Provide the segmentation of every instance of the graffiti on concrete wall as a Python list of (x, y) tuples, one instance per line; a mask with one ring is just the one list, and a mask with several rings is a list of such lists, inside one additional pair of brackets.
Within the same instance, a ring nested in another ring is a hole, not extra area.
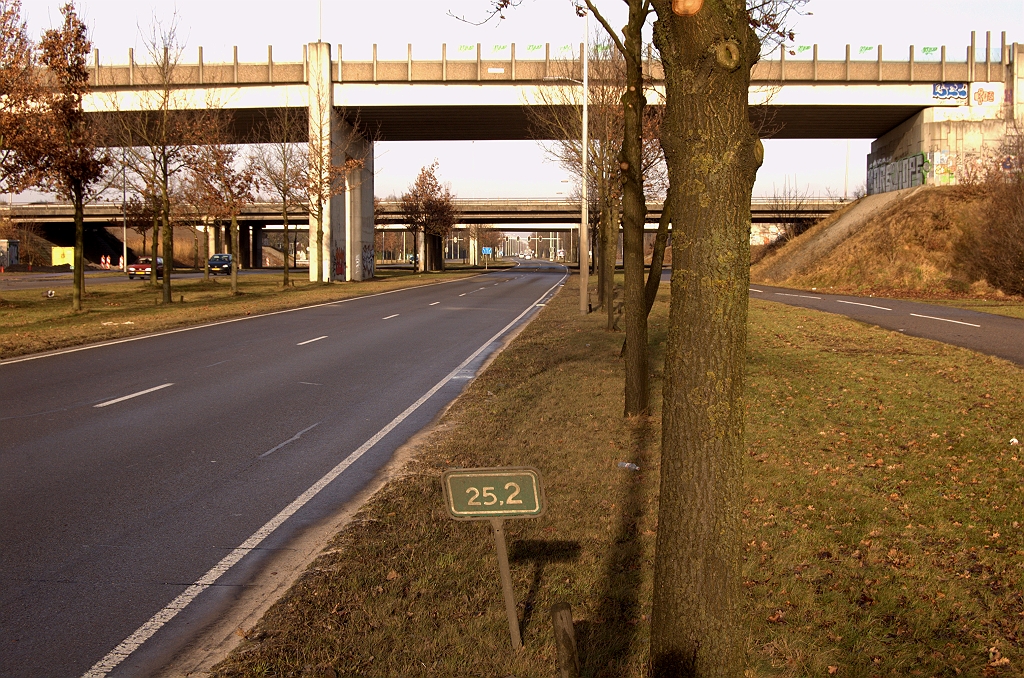
[(375, 273), (375, 255), (374, 246), (369, 244), (364, 244), (362, 248), (362, 253), (361, 258), (363, 278), (361, 279), (369, 279), (373, 277)]
[(933, 98), (942, 100), (955, 99), (960, 99), (967, 100), (969, 96), (969, 89), (967, 83), (935, 83), (933, 86)]
[(923, 185), (929, 168), (928, 159), (924, 154), (916, 154), (896, 161), (880, 160), (869, 163), (867, 174), (867, 189), (869, 194), (875, 194)]
[(345, 252), (343, 248), (336, 246), (334, 253), (335, 275), (338, 279), (345, 280)]

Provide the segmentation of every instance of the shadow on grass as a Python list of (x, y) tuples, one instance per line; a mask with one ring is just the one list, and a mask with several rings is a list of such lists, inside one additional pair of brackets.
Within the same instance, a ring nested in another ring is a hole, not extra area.
[(615, 468), (616, 472), (624, 474), (624, 494), (618, 504), (620, 508), (615, 539), (605, 565), (599, 606), (591, 619), (576, 623), (576, 632), (581, 664), (581, 675), (585, 677), (621, 676), (626, 674), (632, 656), (636, 651), (640, 610), (640, 589), (642, 581), (643, 547), (640, 537), (640, 523), (646, 512), (646, 500), (651, 491), (646, 485), (652, 476), (645, 472), (651, 461), (651, 445), (656, 439), (656, 430), (649, 419), (639, 419), (632, 423), (631, 462), (640, 467), (640, 472)]
[(524, 610), (521, 625), (521, 632), (524, 636), (532, 618), (536, 605), (536, 599), (540, 589), (545, 565), (549, 563), (574, 561), (578, 560), (581, 550), (580, 544), (576, 541), (540, 540), (521, 540), (513, 543), (509, 558), (512, 563), (532, 562), (534, 566), (530, 589), (524, 601)]

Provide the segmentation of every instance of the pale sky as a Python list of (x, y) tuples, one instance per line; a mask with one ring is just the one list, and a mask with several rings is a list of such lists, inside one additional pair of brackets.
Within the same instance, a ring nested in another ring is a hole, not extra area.
[[(166, 23), (176, 14), (187, 61), (201, 44), (206, 62), (231, 61), (232, 46), (238, 45), (240, 61), (265, 61), (267, 45), (273, 44), (275, 61), (300, 60), (302, 44), (319, 39), (343, 46), (345, 58), (368, 58), (375, 42), (381, 59), (405, 59), (407, 43), (413, 43), (415, 57), (439, 58), (441, 42), (449, 43), (449, 55), (457, 54), (456, 45), (481, 43), (485, 53), (495, 44), (551, 43), (552, 48), (583, 41), (583, 20), (576, 17), (569, 0), (523, 0), (519, 7), (506, 13), (506, 20), (473, 27), (448, 15), (482, 19), (488, 0), (323, 0), (294, 0), (79, 0), (80, 11), (91, 29), (94, 46), (100, 49), (102, 63), (126, 63), (129, 46), (141, 52), (142, 38), (155, 18)], [(962, 59), (973, 29), (983, 46), (985, 31), (993, 31), (993, 43), (999, 45), (999, 33), (1006, 30), (1009, 42), (1024, 41), (1024, 2), (1020, 0), (811, 0), (804, 8), (809, 14), (795, 18), (796, 45), (818, 44), (821, 59), (843, 58), (847, 42), (856, 54), (860, 46), (884, 45), (887, 58), (905, 55), (909, 46), (948, 46), (950, 59)], [(441, 176), (461, 197), (554, 197), (565, 188), (566, 173), (548, 161), (534, 142), (393, 142), (377, 144), (376, 193), (381, 196), (406, 190), (421, 166), (439, 159)], [(766, 140), (766, 157), (753, 193), (767, 196), (787, 181), (812, 194), (843, 191), (849, 146), (849, 191), (863, 183), (870, 140)], [(24, 15), (34, 36), (59, 21), (58, 1), (22, 0)], [(623, 25), (625, 15), (622, 0), (598, 0), (598, 7), (610, 14), (612, 25)]]

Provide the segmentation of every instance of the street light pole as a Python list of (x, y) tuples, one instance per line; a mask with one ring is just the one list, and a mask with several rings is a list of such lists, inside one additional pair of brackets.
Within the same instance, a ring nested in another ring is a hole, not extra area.
[(582, 86), (583, 90), (582, 113), (581, 183), (581, 217), (579, 239), (580, 296), (580, 312), (584, 315), (589, 313), (589, 212), (587, 184), (588, 152), (588, 60), (587, 47), (589, 43), (589, 11), (585, 15), (585, 31), (581, 57), (583, 64), (583, 75)]

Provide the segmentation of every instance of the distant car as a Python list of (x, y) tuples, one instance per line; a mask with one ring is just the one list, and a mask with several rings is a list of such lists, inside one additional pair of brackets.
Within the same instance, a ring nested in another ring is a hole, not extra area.
[(418, 255), (414, 253), (408, 255), (408, 260), (410, 264), (414, 266), (417, 265), (418, 261)]
[(523, 255), (523, 258), (527, 260), (531, 260), (533, 257), (531, 256), (533, 255), (528, 253)]
[(220, 253), (222, 254), (215, 254), (209, 258), (208, 264), (211, 274), (221, 273), (226, 275), (231, 273), (232, 255), (230, 254)]
[[(141, 278), (149, 276), (152, 270), (152, 259), (149, 257), (142, 257), (132, 264), (128, 265), (127, 272), (129, 279), (133, 279), (137, 275)], [(157, 276), (162, 276), (163, 270), (163, 261), (162, 257), (157, 257)]]

